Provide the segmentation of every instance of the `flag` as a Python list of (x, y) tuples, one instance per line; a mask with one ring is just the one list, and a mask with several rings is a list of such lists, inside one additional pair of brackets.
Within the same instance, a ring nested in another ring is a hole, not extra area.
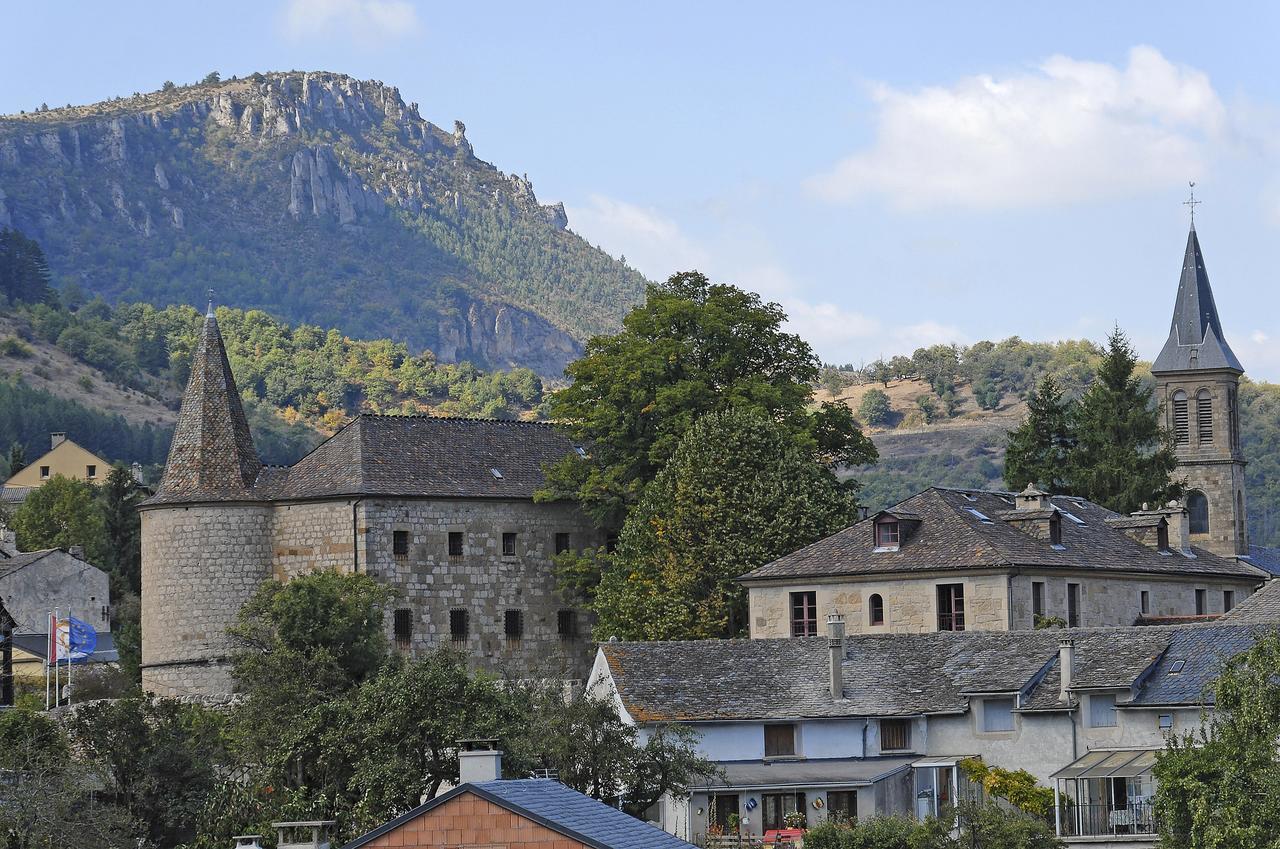
[(52, 631), (51, 648), (54, 652), (51, 656), (55, 663), (68, 662), (84, 662), (91, 656), (96, 647), (97, 638), (96, 631), (90, 624), (73, 617), (53, 620), (55, 626)]

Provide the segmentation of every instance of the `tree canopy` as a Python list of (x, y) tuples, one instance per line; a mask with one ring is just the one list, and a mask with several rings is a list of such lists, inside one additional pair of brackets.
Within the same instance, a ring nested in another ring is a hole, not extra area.
[(1007, 486), (1016, 493), (1033, 483), (1053, 495), (1067, 492), (1066, 472), (1068, 455), (1076, 443), (1069, 421), (1070, 406), (1057, 383), (1050, 374), (1041, 381), (1027, 400), (1028, 414), (1022, 423), (1009, 434), (1005, 462), (1004, 478)]

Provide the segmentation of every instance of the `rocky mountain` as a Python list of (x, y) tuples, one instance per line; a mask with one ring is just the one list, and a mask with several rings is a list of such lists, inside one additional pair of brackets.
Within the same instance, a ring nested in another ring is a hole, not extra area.
[(577, 354), (586, 335), (611, 329), (643, 292), (644, 278), (571, 232), (563, 206), (540, 204), (527, 177), (504, 173), (476, 156), (461, 121), (449, 132), (422, 118), (417, 103), (405, 103), (395, 87), (339, 74), (288, 72), (182, 87), (80, 107), (59, 108), (0, 118), (0, 227), (18, 228), (44, 245), (57, 283), (116, 300), (202, 304), (210, 287), (221, 304), (262, 309), (292, 321), (336, 327), (361, 338), (391, 337), (450, 361), (467, 359), (486, 366), (526, 365), (552, 375)]

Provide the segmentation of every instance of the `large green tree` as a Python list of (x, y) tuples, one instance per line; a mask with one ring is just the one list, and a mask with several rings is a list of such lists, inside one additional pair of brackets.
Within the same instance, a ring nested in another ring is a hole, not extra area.
[(117, 587), (141, 595), (140, 558), (140, 517), (136, 507), (145, 497), (145, 492), (138, 486), (129, 469), (117, 464), (112, 468), (98, 494), (106, 539), (105, 559), (100, 565), (117, 576)]
[[(574, 452), (547, 469), (547, 483), (540, 498), (574, 498), (599, 524), (616, 527), (672, 455), (683, 436), (698, 418), (709, 412), (738, 407), (760, 410), (786, 428), (798, 441), (813, 441), (818, 419), (807, 410), (820, 366), (807, 342), (781, 329), (786, 316), (779, 305), (763, 302), (757, 295), (726, 284), (714, 284), (698, 272), (684, 272), (648, 289), (645, 302), (625, 316), (620, 333), (590, 339), (584, 356), (565, 369), (573, 384), (551, 396), (546, 409), (572, 439), (586, 448), (584, 457)], [(824, 444), (834, 461), (872, 461), (875, 447), (856, 429), (851, 416), (843, 415), (840, 432), (827, 432)], [(837, 420), (838, 412), (828, 412), (827, 426)]]
[(96, 487), (90, 483), (55, 475), (30, 493), (12, 515), (12, 524), (20, 550), (29, 551), (59, 547), (83, 546), (89, 561), (97, 565), (105, 564), (108, 557), (104, 518), (98, 502)]
[(1128, 338), (1117, 328), (1108, 337), (1107, 348), (1094, 381), (1071, 411), (1071, 427), (1075, 442), (1067, 457), (1066, 482), (1071, 492), (1120, 513), (1128, 513), (1140, 509), (1143, 503), (1162, 504), (1180, 495), (1184, 487), (1170, 478), (1177, 465), (1170, 434), (1160, 426), (1159, 412), (1152, 402), (1152, 391), (1135, 372), (1137, 358)]
[(47, 262), (39, 244), (16, 230), (0, 229), (0, 294), (14, 302), (39, 302), (48, 299), (51, 293), (49, 285), (50, 275)]
[(735, 636), (746, 627), (746, 593), (735, 577), (851, 524), (857, 518), (853, 494), (842, 488), (811, 446), (799, 445), (787, 428), (760, 410), (743, 409), (710, 413), (697, 422), (682, 439), (672, 458), (625, 521), (616, 554), (610, 555), (594, 600), (600, 638), (647, 639), (691, 639)]
[(1268, 791), (1280, 781), (1280, 756), (1275, 745), (1280, 736), (1280, 635), (1271, 632), (1248, 650), (1230, 659), (1213, 689), (1215, 709), (1206, 728), (1171, 738), (1166, 749), (1159, 754), (1154, 770), (1157, 790), (1156, 803), (1162, 846), (1171, 849), (1273, 849), (1280, 846), (1280, 798)]
[(1032, 482), (1052, 494), (1064, 493), (1068, 489), (1065, 478), (1067, 459), (1075, 443), (1069, 418), (1070, 408), (1056, 380), (1051, 375), (1044, 378), (1027, 399), (1028, 414), (1021, 424), (1009, 434), (1005, 458), (1004, 481), (1012, 491), (1020, 491)]

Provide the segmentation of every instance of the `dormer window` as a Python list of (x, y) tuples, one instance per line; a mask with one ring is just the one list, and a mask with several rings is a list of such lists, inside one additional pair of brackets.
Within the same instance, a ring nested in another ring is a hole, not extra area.
[(1048, 521), (1049, 539), (1051, 545), (1058, 547), (1062, 547), (1062, 531), (1061, 520), (1059, 516), (1055, 514)]
[(1169, 552), (1169, 535), (1167, 523), (1162, 521), (1157, 527), (1157, 549), (1161, 552)]
[(898, 520), (893, 518), (886, 518), (877, 522), (875, 526), (875, 545), (878, 550), (897, 550), (900, 545), (900, 524)]

